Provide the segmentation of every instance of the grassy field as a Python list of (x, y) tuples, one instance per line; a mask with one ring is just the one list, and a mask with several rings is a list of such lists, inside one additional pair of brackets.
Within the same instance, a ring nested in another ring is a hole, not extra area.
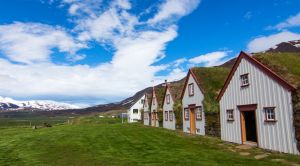
[[(0, 165), (93, 165), (257, 165), (283, 165), (300, 163), (299, 157), (291, 155), (270, 153), (257, 149), (246, 150), (251, 154), (247, 156), (239, 155), (243, 151), (235, 149), (237, 145), (222, 143), (219, 139), (199, 136), (191, 136), (178, 132), (157, 128), (146, 127), (139, 124), (122, 124), (121, 119), (103, 118), (96, 116), (75, 118), (72, 124), (56, 125), (50, 128), (41, 128), (34, 130), (30, 128), (8, 127), (10, 128), (0, 128)], [(268, 157), (259, 160), (254, 159), (254, 155), (267, 153)]]

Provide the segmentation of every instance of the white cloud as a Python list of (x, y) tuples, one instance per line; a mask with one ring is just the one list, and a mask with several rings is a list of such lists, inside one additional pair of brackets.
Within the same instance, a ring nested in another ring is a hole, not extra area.
[(80, 49), (86, 47), (84, 44), (76, 42), (65, 30), (60, 27), (54, 27), (42, 24), (36, 23), (26, 23), (16, 22), (12, 24), (0, 25), (0, 49), (4, 55), (8, 57), (12, 61), (25, 63), (27, 64), (39, 62), (50, 62), (50, 55), (53, 53), (52, 49), (57, 48), (59, 52), (64, 52), (69, 54), (68, 59), (74, 60), (73, 57), (76, 59), (83, 56), (76, 55), (76, 52)]
[[(185, 59), (181, 59), (171, 64), (153, 65), (165, 56), (165, 50), (167, 43), (173, 40), (177, 37), (177, 25), (171, 22), (165, 25), (158, 30), (153, 29), (152, 24), (148, 24), (140, 21), (137, 13), (136, 15), (129, 12), (132, 6), (130, 2), (126, 0), (117, 0), (111, 1), (107, 7), (102, 6), (101, 0), (89, 1), (69, 0), (65, 0), (61, 3), (68, 8), (69, 15), (76, 26), (70, 33), (60, 27), (55, 27), (42, 24), (30, 23), (31, 24), (20, 23), (9, 25), (3, 30), (3, 34), (8, 39), (2, 41), (0, 35), (0, 42), (5, 41), (6, 47), (0, 47), (1, 51), (12, 60), (26, 63), (27, 65), (15, 64), (0, 58), (0, 93), (4, 96), (18, 97), (45, 96), (69, 96), (69, 98), (100, 98), (109, 100), (123, 97), (127, 97), (144, 88), (151, 85), (151, 80), (155, 80), (156, 83), (161, 83), (166, 77), (170, 80), (178, 79), (185, 76), (184, 70), (179, 68), (179, 65), (185, 62)], [(60, 49), (59, 51), (68, 53), (67, 58), (72, 57), (74, 61), (85, 57), (75, 53), (91, 41), (95, 41), (100, 45), (114, 49), (112, 60), (92, 67), (87, 65), (76, 65), (70, 66), (53, 64), (49, 58), (54, 48)], [(177, 1), (175, 4), (176, 9), (167, 9), (167, 6), (160, 8), (166, 11), (155, 18), (156, 22), (181, 16), (186, 15), (196, 8), (199, 2), (195, 0), (186, 0), (184, 1)], [(170, 74), (157, 76), (158, 72), (166, 69), (171, 70)], [(16, 27), (22, 30), (10, 30)], [(21, 36), (22, 40), (17, 38), (16, 36)], [(13, 49), (18, 46), (20, 49)], [(6, 32), (10, 32), (8, 36)], [(171, 4), (175, 3), (165, 2)]]
[(230, 51), (215, 51), (217, 52), (213, 52), (202, 55), (189, 59), (189, 62), (192, 64), (203, 64), (203, 66), (207, 67), (211, 66), (215, 66), (220, 65), (227, 61), (229, 57), (228, 58)]
[(249, 42), (247, 46), (247, 50), (250, 52), (257, 52), (264, 51), (282, 42), (285, 42), (293, 40), (299, 40), (300, 38), (300, 34), (295, 33), (287, 31), (283, 31), (283, 32), (278, 33), (267, 36), (261, 36), (256, 38)]
[(268, 28), (271, 29), (276, 29), (280, 30), (288, 28), (300, 26), (300, 13), (297, 14), (297, 15), (289, 17), (288, 19), (274, 26)]
[(149, 23), (157, 23), (162, 21), (169, 20), (175, 17), (175, 18), (180, 17), (187, 15), (195, 9), (196, 9), (200, 2), (200, 0), (167, 0), (159, 7), (158, 12), (154, 17), (148, 20)]

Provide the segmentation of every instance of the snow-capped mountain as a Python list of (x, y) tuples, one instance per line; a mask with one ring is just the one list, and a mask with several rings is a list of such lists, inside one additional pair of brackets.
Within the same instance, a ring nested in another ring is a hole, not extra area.
[(76, 109), (81, 108), (75, 105), (59, 102), (52, 101), (48, 100), (39, 100), (21, 101), (15, 100), (11, 98), (5, 97), (1, 97), (0, 95), (0, 110), (26, 110), (30, 109), (43, 110), (61, 110), (72, 109)]
[(295, 40), (293, 41), (283, 42), (273, 47), (266, 51), (269, 52), (300, 52), (300, 40)]

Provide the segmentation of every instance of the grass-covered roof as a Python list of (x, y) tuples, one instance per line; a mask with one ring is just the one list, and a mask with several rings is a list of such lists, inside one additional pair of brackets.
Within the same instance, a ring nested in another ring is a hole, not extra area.
[(204, 101), (203, 103), (205, 112), (218, 112), (219, 108), (218, 102), (216, 101), (216, 97), (217, 97), (230, 71), (230, 68), (222, 67), (195, 67), (191, 69), (194, 74), (196, 77), (200, 87), (202, 88), (205, 98), (204, 96)]
[(276, 53), (272, 52), (274, 53), (258, 53), (253, 55), (254, 58), (259, 61), (277, 74), (290, 84), (294, 86), (296, 88), (300, 88), (300, 53)]

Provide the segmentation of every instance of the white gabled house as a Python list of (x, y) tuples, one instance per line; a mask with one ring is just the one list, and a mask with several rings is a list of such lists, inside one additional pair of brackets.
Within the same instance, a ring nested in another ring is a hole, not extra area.
[(159, 105), (159, 101), (155, 92), (155, 88), (154, 87), (152, 92), (151, 107), (150, 106), (151, 113), (151, 126), (155, 127), (159, 127), (158, 114)]
[(144, 118), (144, 125), (150, 125), (151, 117), (151, 113), (150, 111), (151, 107), (150, 109), (151, 103), (150, 104), (151, 98), (149, 94), (146, 94), (145, 98), (144, 107), (143, 105), (144, 112), (144, 116), (143, 114)]
[(127, 111), (128, 121), (129, 123), (136, 122), (140, 120), (141, 120), (141, 111), (143, 108), (145, 100), (145, 96), (146, 96), (145, 94), (143, 95), (137, 100), (133, 103)]
[(177, 96), (172, 95), (171, 92), (171, 86), (166, 83), (166, 86), (163, 101), (162, 108), (163, 106), (163, 128), (174, 130), (176, 129), (176, 121), (174, 112), (174, 108), (173, 107), (175, 103)]
[(205, 135), (205, 115), (203, 110), (203, 106), (204, 94), (193, 71), (190, 69), (187, 75), (184, 86), (181, 96), (183, 111), (183, 132), (194, 134), (203, 135)]
[(297, 142), (295, 138), (295, 129), (293, 123), (293, 110), (292, 93), (295, 89), (294, 87), (273, 71), (256, 59), (245, 53), (241, 52), (236, 61), (218, 97), (220, 108), (221, 134), (221, 139), (225, 141), (237, 143), (241, 144), (254, 143), (260, 148), (272, 150), (286, 153), (299, 154), (297, 147)]

